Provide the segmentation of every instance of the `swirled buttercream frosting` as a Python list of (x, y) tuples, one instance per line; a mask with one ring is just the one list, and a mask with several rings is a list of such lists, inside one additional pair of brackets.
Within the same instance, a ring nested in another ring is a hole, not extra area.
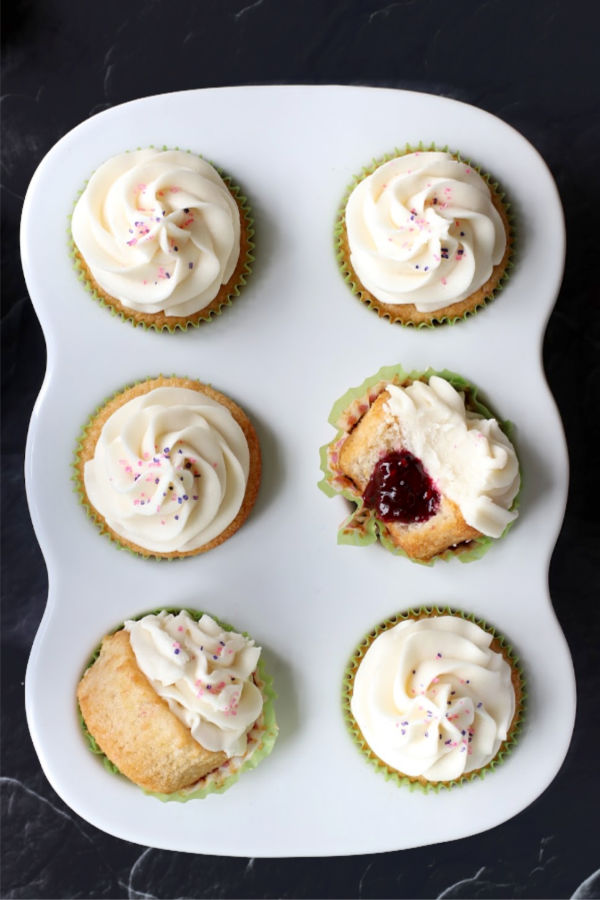
[(155, 615), (148, 615), (139, 620), (127, 620), (124, 626), (129, 633), (131, 645), (138, 665), (158, 695), (166, 701), (174, 715), (189, 728), (192, 736), (202, 747), (213, 752), (224, 751), (228, 757), (244, 755), (247, 745), (247, 734), (260, 716), (263, 705), (262, 694), (252, 679), (262, 650), (251, 640), (236, 632), (224, 630), (206, 613), (197, 622), (185, 611), (174, 614), (163, 611)]
[(370, 645), (355, 674), (351, 706), (352, 714), (372, 752), (387, 765), (406, 776), (433, 781), (452, 781), (491, 762), (508, 736), (516, 707), (511, 667), (500, 652), (491, 649), (493, 636), (472, 622), (450, 614), (419, 619), (407, 619), (379, 634)]
[(507, 525), (517, 517), (517, 511), (510, 508), (520, 487), (519, 463), (513, 446), (494, 418), (486, 418), (466, 408), (464, 397), (444, 378), (431, 376), (428, 383), (416, 381), (404, 388), (391, 383), (386, 388), (388, 396), (384, 408), (389, 428), (397, 433), (397, 443), (419, 459), (436, 487), (458, 506), (466, 522), (483, 534), (496, 538), (500, 537)]
[(240, 216), (237, 204), (218, 172), (200, 157), (183, 151), (144, 149), (115, 156), (99, 167), (93, 174), (75, 207), (72, 218), (72, 233), (74, 242), (97, 285), (109, 296), (131, 310), (151, 314), (163, 312), (167, 316), (188, 316), (207, 307), (234, 273), (240, 251)]
[(379, 301), (390, 305), (413, 304), (420, 313), (433, 312), (468, 298), (487, 282), (495, 266), (503, 260), (507, 240), (504, 223), (493, 203), (488, 185), (473, 167), (456, 159), (448, 152), (413, 152), (386, 162), (357, 184), (347, 201), (345, 219), (351, 264), (364, 287)]
[(116, 408), (104, 423), (91, 457), (84, 464), (84, 484), (87, 498), (113, 531), (127, 542), (151, 552), (167, 554), (194, 551), (218, 538), (236, 518), (244, 500), (250, 467), (250, 451), (244, 432), (228, 408), (203, 391), (166, 385), (133, 397)]

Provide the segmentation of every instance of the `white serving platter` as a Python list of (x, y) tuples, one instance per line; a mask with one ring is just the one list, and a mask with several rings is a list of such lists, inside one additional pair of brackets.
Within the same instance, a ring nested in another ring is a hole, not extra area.
[[(550, 601), (547, 583), (549, 561), (565, 509), (569, 465), (561, 424), (544, 379), (540, 350), (545, 326), (559, 289), (564, 263), (564, 219), (554, 182), (539, 154), (522, 136), (499, 119), (469, 105), (421, 93), (367, 88), (287, 86), (198, 90), (140, 99), (95, 115), (61, 139), (37, 169), (25, 200), (22, 223), (22, 257), (28, 288), (48, 344), (48, 371), (31, 420), (26, 457), (27, 493), (34, 527), (48, 567), (50, 596), (29, 660), (25, 701), (32, 738), (48, 779), (67, 804), (95, 826), (123, 839), (160, 848), (211, 854), (262, 857), (353, 854), (393, 850), (461, 838), (496, 826), (528, 806), (551, 783), (567, 752), (576, 711), (573, 666)], [(342, 498), (327, 499), (319, 490), (319, 447), (334, 435), (327, 418), (334, 399), (379, 369), (400, 361), (407, 369), (450, 368), (478, 384), (501, 416), (514, 422), (524, 477), (520, 517), (510, 533), (480, 561), (421, 567), (380, 549), (337, 546), (335, 531), (348, 510)], [(89, 654), (107, 631), (126, 617), (164, 605), (202, 608), (253, 634), (275, 679), (280, 736), (272, 755), (225, 794), (200, 801), (164, 804), (104, 769), (85, 744), (76, 716), (75, 687)], [(79, 428), (102, 399), (131, 381), (161, 372), (187, 375), (212, 384), (242, 405), (256, 424), (264, 455), (264, 478), (256, 509), (238, 534), (208, 554), (171, 563), (143, 560), (118, 550), (91, 525), (72, 490), (70, 465)], [(93, 301), (78, 281), (67, 252), (67, 219), (78, 191), (92, 171), (112, 154), (147, 145), (179, 146), (202, 154), (229, 172), (249, 196), (256, 222), (256, 262), (251, 280), (234, 305), (208, 326), (173, 335), (133, 329)], [(344, 729), (340, 700), (342, 673), (356, 642), (376, 623), (398, 611), (423, 604), (447, 604), (478, 614), (509, 638), (525, 665), (529, 699), (526, 724), (516, 749), (503, 766), (480, 782), (429, 796), (389, 784), (363, 759)], [(518, 264), (500, 297), (472, 319), (447, 328), (413, 330), (389, 325), (356, 300), (342, 281), (334, 259), (332, 232), (335, 213), (348, 182), (372, 158), (421, 139), (458, 150), (498, 178), (512, 201), (518, 224)]]

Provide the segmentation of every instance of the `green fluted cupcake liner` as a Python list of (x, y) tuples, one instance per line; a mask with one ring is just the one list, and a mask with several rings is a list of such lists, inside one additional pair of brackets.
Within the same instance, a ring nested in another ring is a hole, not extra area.
[[(467, 408), (486, 418), (496, 418), (479, 396), (479, 389), (460, 375), (448, 370), (407, 371), (400, 364), (383, 367), (357, 387), (350, 389), (335, 402), (328, 418), (329, 423), (339, 430), (334, 439), (320, 448), (320, 467), (324, 476), (317, 486), (329, 497), (339, 495), (356, 504), (356, 510), (345, 519), (338, 530), (337, 543), (357, 546), (367, 546), (379, 540), (386, 549), (398, 556), (402, 556), (417, 564), (431, 566), (439, 559), (448, 560), (456, 558), (465, 563), (479, 559), (487, 552), (494, 542), (507, 534), (513, 523), (508, 524), (500, 538), (492, 538), (484, 535), (459, 548), (450, 548), (426, 561), (413, 558), (391, 541), (385, 523), (377, 518), (374, 511), (366, 508), (360, 493), (348, 478), (336, 474), (330, 467), (330, 452), (341, 444), (351, 426), (356, 423), (387, 384), (391, 382), (399, 385), (418, 380), (428, 381), (431, 376), (436, 375), (445, 379), (457, 390), (464, 394)], [(512, 423), (496, 419), (504, 433), (513, 443), (514, 429)], [(521, 475), (521, 484), (510, 509), (515, 510), (519, 505), (522, 482)]]
[(476, 163), (457, 152), (449, 150), (448, 144), (440, 148), (433, 142), (427, 146), (420, 142), (416, 145), (406, 144), (403, 149), (396, 147), (393, 151), (373, 160), (356, 175), (346, 189), (335, 219), (334, 232), (334, 246), (336, 258), (343, 278), (353, 294), (381, 318), (386, 318), (391, 321), (390, 314), (377, 308), (377, 301), (373, 302), (350, 266), (343, 249), (343, 236), (345, 232), (345, 210), (350, 195), (357, 185), (382, 165), (396, 158), (415, 152), (450, 152), (455, 159), (473, 168), (486, 182), (492, 191), (501, 201), (508, 220), (508, 230), (507, 239), (510, 250), (504, 271), (496, 287), (473, 308), (458, 316), (445, 315), (441, 309), (439, 318), (436, 311), (432, 311), (433, 321), (415, 323), (394, 320), (393, 324), (416, 328), (431, 328), (446, 324), (454, 324), (474, 316), (499, 294), (510, 278), (510, 271), (515, 265), (515, 242), (517, 238), (514, 216), (511, 205), (506, 199), (506, 195), (497, 182)]
[[(197, 328), (222, 314), (225, 308), (232, 305), (234, 299), (238, 297), (252, 272), (252, 264), (256, 258), (253, 253), (255, 246), (253, 239), (255, 234), (254, 223), (249, 202), (239, 186), (218, 166), (210, 161), (206, 160), (218, 172), (237, 204), (246, 229), (247, 249), (244, 266), (236, 282), (215, 308), (207, 308), (205, 315), (202, 311), (192, 314), (198, 320), (179, 323), (173, 325), (149, 323), (138, 321), (124, 309), (118, 310), (108, 301), (101, 296), (89, 279), (72, 236), (71, 227), (72, 212), (68, 217), (67, 235), (68, 239), (68, 251), (78, 278), (89, 295), (114, 316), (128, 322), (134, 327), (161, 332), (175, 333), (179, 331), (186, 331), (190, 328)], [(88, 180), (78, 192), (74, 202), (73, 209), (86, 187)], [(171, 149), (179, 151), (179, 147), (170, 148), (165, 145), (157, 149), (164, 151)], [(201, 154), (194, 154), (189, 150), (183, 151), (204, 159)], [(153, 144), (148, 149), (155, 149)]]
[[(375, 770), (397, 786), (426, 793), (447, 790), (484, 777), (499, 766), (514, 749), (525, 718), (527, 698), (526, 686), (521, 664), (511, 645), (486, 622), (473, 614), (447, 607), (429, 606), (431, 607), (410, 608), (385, 620), (373, 628), (362, 640), (353, 653), (344, 672), (342, 690), (342, 708), (345, 725), (356, 746)], [(473, 622), (493, 637), (501, 649), (502, 654), (517, 676), (519, 691), (515, 692), (516, 708), (507, 739), (503, 742), (494, 758), (485, 766), (467, 773), (455, 780), (430, 782), (418, 780), (405, 775), (386, 764), (373, 753), (363, 736), (351, 710), (351, 702), (355, 675), (368, 649), (377, 637), (403, 620), (440, 616), (451, 615)]]
[[(237, 781), (241, 774), (254, 768), (271, 753), (278, 735), (278, 728), (275, 717), (274, 702), (277, 696), (273, 688), (273, 679), (265, 672), (262, 657), (258, 662), (256, 683), (263, 695), (263, 709), (260, 717), (248, 734), (249, 746), (243, 757), (234, 757), (216, 770), (209, 773), (189, 788), (169, 794), (154, 792), (140, 788), (145, 794), (155, 797), (163, 802), (186, 802), (192, 799), (203, 799), (212, 793), (222, 793), (227, 790)], [(104, 753), (88, 730), (78, 705), (77, 706), (79, 722), (90, 750), (101, 758), (105, 768), (111, 773), (121, 776), (119, 769)], [(176, 614), (184, 610), (197, 621), (206, 613), (191, 608), (169, 607), (161, 607), (150, 612), (146, 612), (131, 618), (138, 620), (147, 615), (157, 614), (163, 611)], [(234, 627), (208, 613), (224, 631), (235, 631)], [(85, 667), (84, 672), (92, 665), (99, 656), (101, 646), (99, 644)], [(113, 634), (123, 628), (123, 622), (108, 633)], [(241, 632), (246, 639), (252, 637), (246, 632)]]

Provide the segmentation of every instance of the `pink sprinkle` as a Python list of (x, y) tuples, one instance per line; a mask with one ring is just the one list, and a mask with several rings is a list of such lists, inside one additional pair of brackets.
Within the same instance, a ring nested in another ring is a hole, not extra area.
[(446, 277), (441, 279), (441, 284), (444, 285), (448, 284), (447, 283)]
[(469, 174), (471, 173), (471, 169), (467, 167), (465, 170), (466, 173)]

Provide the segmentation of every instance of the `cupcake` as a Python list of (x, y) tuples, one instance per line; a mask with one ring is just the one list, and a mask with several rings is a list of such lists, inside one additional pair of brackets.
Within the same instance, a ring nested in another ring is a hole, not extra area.
[(339, 492), (358, 506), (355, 513), (341, 526), (339, 540), (344, 543), (368, 544), (379, 538), (385, 547), (423, 563), (457, 554), (465, 561), (480, 556), (493, 540), (502, 536), (517, 516), (516, 501), (520, 486), (519, 465), (514, 447), (498, 421), (478, 399), (476, 390), (459, 376), (448, 372), (404, 373), (401, 367), (389, 367), (342, 397), (334, 406), (329, 422), (339, 429), (333, 441), (322, 449), (322, 467), (325, 477), (319, 486), (330, 496)]
[(223, 178), (215, 168), (200, 157), (184, 151), (149, 148), (120, 154), (108, 160), (95, 171), (77, 201), (70, 221), (75, 262), (84, 282), (98, 299), (126, 320), (159, 330), (183, 329), (209, 319), (232, 301), (250, 270), (253, 229), (247, 202), (229, 178)]
[(344, 679), (344, 707), (347, 724), (352, 735), (367, 758), (382, 772), (396, 781), (431, 788), (448, 787), (471, 779), (495, 767), (511, 749), (522, 718), (524, 703), (524, 683), (517, 660), (507, 642), (484, 622), (452, 610), (422, 609), (403, 613), (384, 622), (367, 635), (353, 655)]
[(232, 536), (246, 520), (256, 499), (260, 482), (261, 464), (260, 450), (255, 431), (247, 416), (232, 400), (205, 384), (186, 378), (158, 376), (126, 388), (100, 407), (85, 426), (76, 452), (75, 479), (83, 503), (100, 529), (120, 545), (144, 556), (167, 558), (191, 556), (210, 550)]
[(165, 799), (185, 799), (227, 789), (243, 769), (253, 767), (270, 752), (278, 733), (271, 704), (274, 696), (259, 660), (261, 652), (253, 640), (224, 626), (208, 615), (185, 610), (163, 611), (125, 622), (122, 628), (104, 638), (99, 650), (78, 684), (77, 696), (83, 727), (93, 750), (104, 755), (108, 764), (146, 791), (160, 795)]
[(512, 236), (504, 195), (471, 164), (448, 152), (419, 151), (400, 154), (376, 163), (357, 177), (342, 206), (336, 228), (336, 246), (343, 275), (360, 299), (390, 321), (408, 325), (430, 325), (455, 321), (475, 311), (494, 295), (505, 275), (511, 254)]

